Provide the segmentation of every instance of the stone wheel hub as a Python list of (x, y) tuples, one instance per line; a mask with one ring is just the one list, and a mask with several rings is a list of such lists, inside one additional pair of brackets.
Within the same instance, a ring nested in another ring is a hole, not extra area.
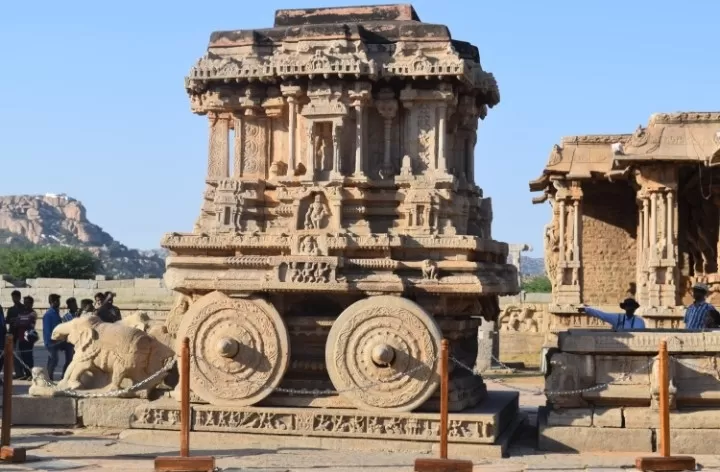
[(217, 344), (217, 350), (219, 355), (226, 358), (234, 358), (238, 353), (240, 346), (237, 340), (232, 338), (226, 337), (220, 340)]
[(376, 296), (356, 302), (341, 313), (332, 326), (327, 339), (325, 357), (329, 376), (335, 388), (349, 401), (360, 409), (369, 410), (412, 411), (429, 399), (439, 385), (437, 367), (442, 335), (434, 319), (415, 303), (409, 300), (393, 296)]
[(376, 345), (372, 348), (371, 355), (372, 360), (375, 364), (381, 367), (389, 367), (395, 359), (395, 352), (392, 346), (382, 343)]

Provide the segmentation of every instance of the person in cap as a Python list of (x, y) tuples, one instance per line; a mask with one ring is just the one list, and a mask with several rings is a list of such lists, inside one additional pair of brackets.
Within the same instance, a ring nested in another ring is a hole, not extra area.
[(686, 309), (684, 320), (685, 324), (685, 329), (692, 330), (712, 329), (717, 327), (720, 323), (720, 315), (715, 307), (706, 301), (709, 290), (707, 285), (701, 283), (697, 283), (692, 286), (692, 294), (694, 302)]
[(627, 298), (620, 303), (620, 307), (625, 313), (617, 314), (606, 313), (597, 309), (585, 306), (580, 308), (580, 312), (597, 318), (611, 325), (615, 331), (625, 331), (645, 329), (645, 323), (643, 319), (635, 315), (635, 311), (640, 307), (636, 300), (632, 298)]

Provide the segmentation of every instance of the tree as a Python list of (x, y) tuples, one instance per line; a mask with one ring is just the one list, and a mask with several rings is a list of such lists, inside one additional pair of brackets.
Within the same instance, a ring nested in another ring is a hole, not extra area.
[(550, 279), (546, 276), (542, 275), (528, 279), (522, 283), (521, 288), (523, 291), (531, 293), (549, 293), (552, 291)]
[(10, 247), (0, 247), (0, 272), (21, 280), (31, 278), (64, 278), (81, 279), (94, 278), (100, 265), (99, 260), (90, 252), (81, 249), (66, 247), (52, 246), (50, 247), (16, 248)]

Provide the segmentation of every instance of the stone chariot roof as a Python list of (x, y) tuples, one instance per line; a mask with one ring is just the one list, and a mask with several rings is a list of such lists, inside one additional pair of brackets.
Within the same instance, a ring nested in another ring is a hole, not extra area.
[(263, 29), (220, 31), (212, 33), (207, 53), (191, 69), (186, 81), (186, 88), (192, 97), (224, 83), (275, 83), (289, 79), (336, 78), (369, 79), (374, 81), (400, 79), (433, 80), (452, 80), (478, 91), (478, 105), (493, 107), (500, 99), (495, 77), (481, 68), (478, 49), (470, 43), (453, 39), (447, 26), (422, 23), (411, 4), (374, 6), (281, 10), (276, 11), (274, 27)]

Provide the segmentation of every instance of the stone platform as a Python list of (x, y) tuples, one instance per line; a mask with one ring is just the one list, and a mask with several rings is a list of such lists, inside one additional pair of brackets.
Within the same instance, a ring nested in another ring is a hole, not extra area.
[[(720, 332), (696, 332), (665, 330), (649, 330), (619, 333), (604, 331), (571, 330), (560, 334), (558, 352), (552, 353), (549, 360), (550, 369), (546, 379), (546, 391), (576, 393), (548, 396), (548, 407), (539, 410), (539, 450), (559, 452), (571, 451), (588, 452), (651, 452), (659, 449), (658, 362), (654, 358), (661, 340), (667, 340), (669, 354), (671, 447), (673, 454), (720, 454), (720, 369), (717, 362), (720, 351)], [(601, 389), (593, 388), (602, 384), (610, 384)]]
[[(286, 441), (305, 447), (381, 450), (402, 449), (433, 453), (437, 447), (440, 421), (437, 413), (389, 413), (339, 409), (251, 407), (238, 408), (191, 404), (191, 431), (237, 433), (239, 437), (246, 436), (256, 441), (261, 437), (271, 442)], [(16, 395), (13, 400), (13, 424), (27, 426), (81, 426), (165, 430), (179, 430), (180, 418), (179, 403), (168, 398), (154, 401), (107, 398), (103, 399), (43, 398)], [(477, 407), (461, 413), (451, 413), (449, 420), (449, 435), (450, 451), (465, 457), (503, 457), (512, 437), (525, 418), (518, 413), (518, 393), (491, 391), (485, 401)]]

